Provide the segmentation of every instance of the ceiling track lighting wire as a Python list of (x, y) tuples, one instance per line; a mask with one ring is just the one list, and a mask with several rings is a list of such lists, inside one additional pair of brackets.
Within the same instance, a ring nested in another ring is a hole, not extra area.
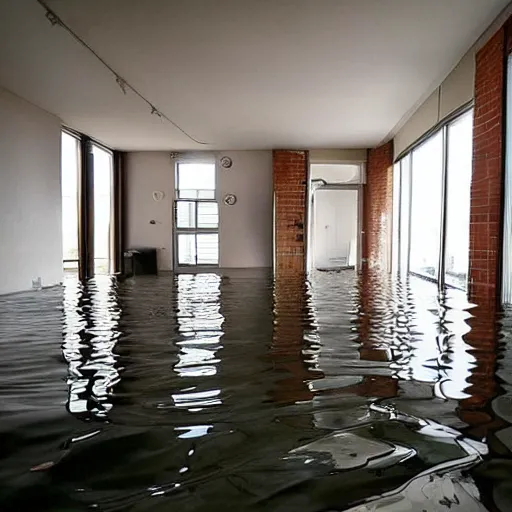
[(208, 143), (197, 139), (188, 133), (170, 118), (158, 109), (141, 93), (133, 86), (122, 77), (99, 55), (67, 25), (62, 20), (46, 3), (44, 0), (36, 0), (46, 11), (45, 16), (53, 26), (58, 25), (71, 35), (74, 39), (89, 51), (110, 73), (114, 75), (116, 82), (119, 86), (125, 95), (128, 89), (148, 105), (150, 109), (151, 114), (163, 119), (168, 122), (188, 138), (199, 145), (208, 145)]

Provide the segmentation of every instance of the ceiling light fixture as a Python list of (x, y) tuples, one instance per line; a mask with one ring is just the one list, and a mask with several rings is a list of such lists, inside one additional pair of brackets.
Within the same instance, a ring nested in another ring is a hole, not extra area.
[(200, 145), (208, 145), (209, 143), (198, 140), (187, 132), (169, 117), (156, 108), (154, 105), (133, 86), (123, 78), (79, 36), (67, 25), (61, 19), (46, 3), (44, 0), (37, 0), (40, 5), (46, 10), (45, 16), (53, 26), (58, 25), (68, 32), (73, 38), (90, 52), (110, 73), (114, 75), (116, 82), (125, 95), (128, 89), (148, 105), (151, 110), (151, 114), (159, 117), (167, 121), (192, 141)]
[(152, 106), (151, 114), (156, 116), (162, 118), (162, 114), (155, 108), (157, 107)]
[(119, 86), (122, 91), (126, 96), (127, 93), (127, 85), (125, 81), (125, 80), (118, 76), (116, 78), (116, 82)]
[(52, 25), (53, 26), (59, 23), (59, 21), (58, 17), (54, 16), (56, 15), (50, 11), (47, 11), (46, 13), (46, 17), (50, 22)]

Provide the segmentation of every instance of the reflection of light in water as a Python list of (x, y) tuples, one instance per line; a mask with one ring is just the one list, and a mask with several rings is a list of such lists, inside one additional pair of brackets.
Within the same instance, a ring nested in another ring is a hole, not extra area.
[(217, 389), (215, 390), (202, 391), (196, 392), (192, 392), (177, 394), (173, 394), (172, 396), (175, 406), (181, 408), (188, 408), (192, 411), (198, 411), (205, 407), (219, 405), (223, 404), (220, 398), (215, 398), (220, 395), (221, 391)]
[[(180, 427), (176, 427), (174, 431), (183, 432), (178, 435), (179, 438), (184, 439), (197, 438), (201, 437), (206, 436), (213, 427), (213, 425), (190, 425), (192, 426)], [(190, 449), (188, 453), (189, 456), (193, 456), (194, 450)]]
[[(430, 395), (425, 387), (422, 392), (427, 396), (460, 400), (468, 397), (466, 392), (476, 359), (471, 353), (471, 348), (463, 339), (470, 330), (467, 320), (472, 317), (468, 310), (469, 306), (462, 292), (450, 290), (445, 297), (438, 297), (437, 285), (412, 276), (410, 281), (393, 280), (389, 282), (380, 280), (378, 292), (372, 286), (372, 282), (362, 283), (367, 287), (353, 305), (347, 293), (337, 304), (332, 302), (332, 291), (346, 286), (350, 281), (350, 275), (334, 274), (329, 276), (329, 293), (325, 292), (324, 275), (314, 275), (313, 298), (314, 310), (319, 322), (320, 354), (312, 357), (324, 374), (324, 379), (308, 382), (309, 389), (318, 396), (330, 389), (354, 389), (361, 384), (363, 375), (382, 376), (418, 384), (423, 383), (430, 388)], [(358, 313), (355, 324), (361, 351), (359, 357), (348, 343), (340, 343), (341, 334), (345, 340), (354, 335), (344, 328), (353, 322), (351, 306), (358, 307), (358, 300), (362, 309)], [(342, 352), (346, 354), (349, 365), (339, 356)], [(420, 392), (421, 386), (415, 388), (408, 386), (408, 390)]]
[[(191, 377), (215, 375), (217, 371), (216, 364), (220, 361), (217, 357), (216, 359), (214, 350), (202, 349), (191, 347), (183, 346), (184, 342), (178, 343), (182, 348), (179, 357), (179, 362), (174, 367), (177, 372), (183, 377)], [(208, 366), (201, 363), (210, 363)]]
[(68, 375), (69, 395), (68, 406), (71, 413), (78, 414), (90, 414), (98, 418), (105, 418), (112, 407), (111, 399), (112, 389), (120, 380), (116, 356), (113, 351), (119, 336), (118, 326), (121, 313), (113, 292), (113, 280), (106, 276), (98, 276), (87, 285), (90, 294), (85, 292), (75, 278), (69, 278), (65, 281), (64, 292), (65, 339), (63, 345), (63, 354), (68, 364)]
[(223, 334), (221, 327), (225, 319), (220, 313), (220, 277), (213, 274), (199, 274), (197, 275), (181, 275), (177, 277), (178, 305), (177, 320), (181, 340), (174, 342), (179, 348), (178, 361), (174, 366), (174, 371), (182, 377), (214, 376), (217, 372), (217, 366), (220, 361), (216, 355), (217, 350), (221, 348), (220, 339)]
[(407, 358), (401, 357), (398, 374), (401, 379), (434, 384), (434, 392), (437, 397), (460, 400), (468, 397), (464, 390), (468, 387), (468, 380), (474, 367), (475, 359), (470, 352), (471, 347), (464, 342), (464, 337), (470, 330), (467, 320), (472, 316), (467, 310), (469, 306), (463, 293), (455, 290), (448, 291), (446, 298), (437, 298), (437, 285), (418, 278), (410, 278), (411, 298), (414, 304), (414, 312), (410, 311), (408, 322), (409, 333), (405, 338), (401, 335), (402, 345), (396, 347), (403, 357), (407, 352)]

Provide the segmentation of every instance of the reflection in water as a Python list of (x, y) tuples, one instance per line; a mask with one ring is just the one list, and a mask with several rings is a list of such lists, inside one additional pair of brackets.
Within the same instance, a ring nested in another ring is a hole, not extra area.
[(318, 370), (318, 363), (317, 359), (319, 347), (314, 331), (314, 324), (305, 281), (303, 277), (291, 274), (285, 278), (276, 280), (274, 288), (274, 327), (270, 352), (273, 364), (274, 370), (283, 374), (282, 378), (277, 382), (271, 396), (277, 403), (290, 404), (299, 401), (311, 400), (314, 395), (310, 385), (308, 388), (308, 382), (323, 376)]
[(69, 278), (64, 289), (64, 331), (63, 354), (68, 364), (68, 379), (69, 393), (68, 408), (69, 412), (83, 419), (91, 419), (104, 420), (108, 418), (108, 413), (112, 407), (112, 390), (119, 380), (119, 373), (117, 367), (117, 356), (113, 352), (120, 334), (118, 327), (121, 311), (119, 307), (114, 279), (107, 276), (99, 276), (84, 287), (73, 278)]
[(200, 275), (181, 275), (177, 277), (177, 307), (178, 339), (174, 342), (179, 350), (177, 362), (173, 365), (173, 369), (179, 377), (186, 378), (182, 382), (183, 387), (173, 392), (172, 397), (175, 407), (188, 409), (193, 412), (201, 411), (203, 408), (222, 405), (221, 394), (221, 389), (209, 388), (208, 384), (212, 379), (201, 379), (202, 386), (191, 385), (194, 377), (213, 377), (217, 374), (220, 361), (217, 353), (221, 347), (222, 325), (224, 319), (220, 313), (220, 277), (216, 275), (202, 274)]
[[(490, 305), (471, 306), (454, 290), (438, 298), (434, 285), (418, 279), (403, 281), (368, 273), (360, 276), (348, 271), (315, 273), (309, 283), (296, 276), (282, 275), (273, 282), (269, 275), (250, 272), (136, 278), (119, 283), (103, 275), (82, 286), (70, 277), (62, 289), (0, 297), (0, 454), (0, 510), (124, 510), (283, 510), (343, 510), (380, 494), (379, 509), (392, 511), (398, 502), (429, 510), (433, 499), (453, 510), (482, 510), (478, 498), (490, 509), (510, 510), (512, 427), (512, 357), (505, 341), (512, 336), (511, 314), (500, 318)], [(470, 467), (478, 488), (457, 470)]]

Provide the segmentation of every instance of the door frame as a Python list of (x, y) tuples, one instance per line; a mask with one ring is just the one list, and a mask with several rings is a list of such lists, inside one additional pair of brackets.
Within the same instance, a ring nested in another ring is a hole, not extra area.
[[(310, 220), (308, 224), (310, 232), (308, 236), (309, 243), (307, 248), (308, 252), (313, 252), (314, 238), (315, 206), (315, 193), (319, 190), (353, 190), (357, 191), (357, 218), (356, 227), (357, 231), (356, 242), (356, 261), (355, 270), (358, 271), (362, 269), (362, 242), (363, 234), (362, 229), (363, 207), (363, 183), (357, 183), (355, 184), (329, 184), (323, 185), (314, 189), (311, 194), (311, 198), (309, 202)], [(308, 271), (314, 270), (313, 254), (308, 254), (308, 261), (312, 262)]]

